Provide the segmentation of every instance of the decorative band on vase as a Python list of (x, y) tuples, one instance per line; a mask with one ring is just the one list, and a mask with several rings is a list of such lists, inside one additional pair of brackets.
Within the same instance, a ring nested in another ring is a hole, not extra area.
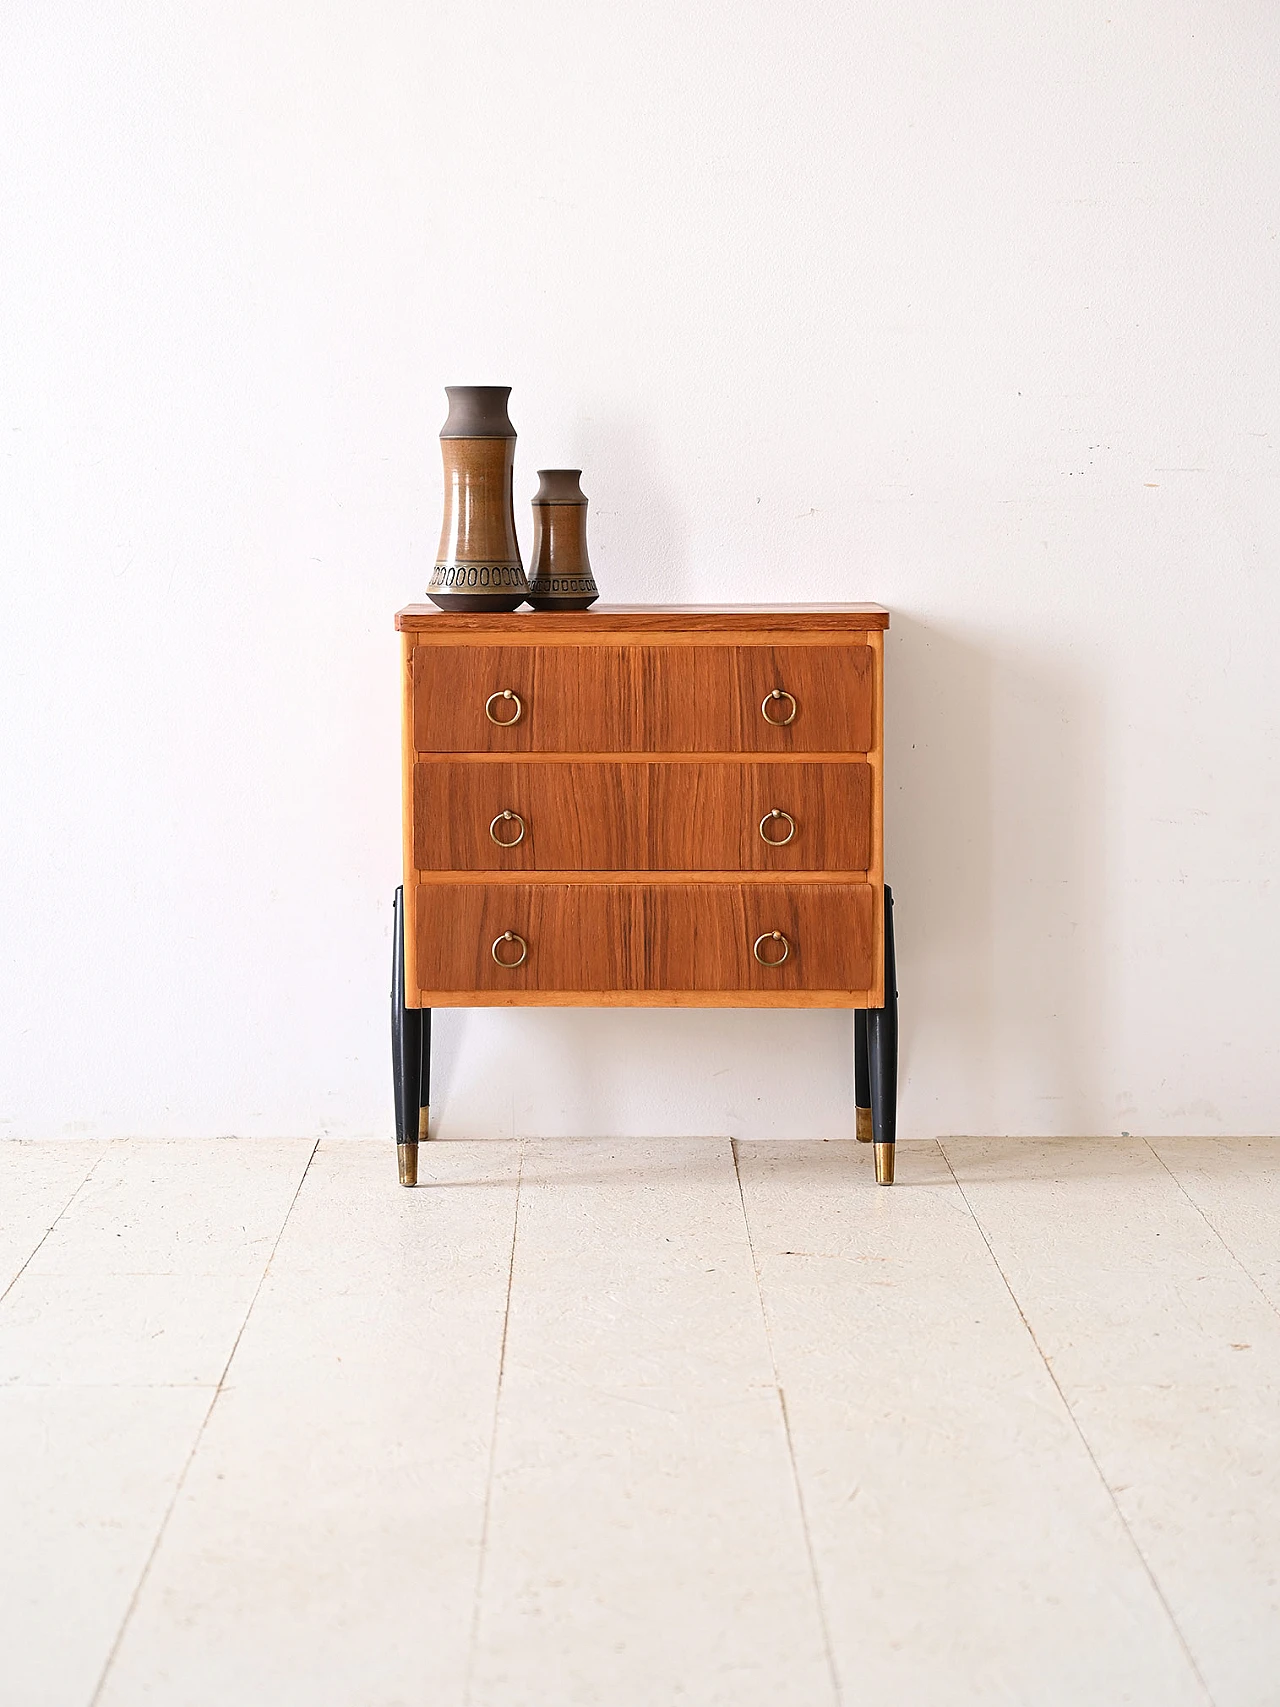
[(521, 566), (503, 565), (436, 564), (429, 585), (428, 592), (450, 590), (475, 590), (524, 591), (528, 586)]
[(530, 583), (530, 591), (541, 596), (561, 594), (566, 595), (598, 595), (598, 589), (592, 576), (553, 576), (535, 577)]

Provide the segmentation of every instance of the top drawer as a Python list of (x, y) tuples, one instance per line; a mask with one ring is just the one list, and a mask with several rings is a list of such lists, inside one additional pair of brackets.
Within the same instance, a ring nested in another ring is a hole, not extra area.
[(415, 750), (422, 752), (495, 753), (563, 752), (582, 753), (861, 753), (871, 750), (874, 737), (874, 651), (860, 640), (845, 644), (793, 646), (657, 645), (417, 646), (412, 653)]

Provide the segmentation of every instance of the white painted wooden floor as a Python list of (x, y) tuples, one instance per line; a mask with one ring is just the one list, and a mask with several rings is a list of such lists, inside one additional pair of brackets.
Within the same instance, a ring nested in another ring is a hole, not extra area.
[(424, 1190), (399, 1189), (390, 1144), (226, 1141), (0, 1144), (0, 1663), (3, 1707), (516, 1707), (951, 1707), (955, 1704), (1272, 1707), (1280, 1701), (1280, 1141), (954, 1141), (900, 1146), (898, 1187), (877, 1190), (867, 1150), (849, 1142), (742, 1144), (713, 1140), (435, 1144), (423, 1149)]

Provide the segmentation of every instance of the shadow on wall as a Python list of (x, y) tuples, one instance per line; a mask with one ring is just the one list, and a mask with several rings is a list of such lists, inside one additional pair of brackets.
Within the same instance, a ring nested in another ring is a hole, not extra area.
[(901, 1013), (902, 1135), (1027, 1132), (1027, 1106), (1040, 1110), (1032, 1130), (1050, 1135), (1111, 1131), (1100, 1082), (1099, 1055), (1106, 1038), (1103, 721), (1099, 675), (1066, 649), (1019, 647), (1004, 654), (994, 636), (925, 624), (895, 611), (886, 652), (886, 875), (894, 889)]
[(442, 1138), (728, 1136), (746, 1139), (852, 1137), (854, 1123), (851, 1072), (851, 1020), (847, 1011), (542, 1008), (442, 1010), (433, 1021), (433, 1107), (439, 1119), (434, 1131)]
[[(1098, 1065), (1107, 1025), (1103, 874), (1105, 800), (1100, 689), (1086, 661), (1052, 647), (1003, 653), (993, 636), (929, 625), (895, 612), (887, 650), (887, 875), (894, 889), (902, 1005), (900, 1134), (909, 1139), (959, 1133), (1073, 1135), (1114, 1131), (1114, 1114), (1104, 1107)], [(851, 1136), (851, 1021), (846, 1012), (775, 1010), (445, 1010), (436, 1019), (432, 1101), (444, 1136), (703, 1133), (741, 1138)]]

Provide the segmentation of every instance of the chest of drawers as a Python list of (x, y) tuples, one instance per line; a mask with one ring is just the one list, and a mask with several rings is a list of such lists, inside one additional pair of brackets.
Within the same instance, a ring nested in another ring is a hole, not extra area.
[(889, 614), (875, 605), (805, 607), (596, 607), (586, 612), (461, 614), (412, 605), (396, 615), (402, 643), (404, 872), (394, 911), (393, 1056), (401, 1181), (416, 1183), (418, 1141), (429, 1133), (430, 1010), (440, 1006), (617, 1005), (832, 1007), (853, 1009), (857, 1136), (874, 1140), (877, 1178), (892, 1182), (896, 1089), (896, 1011), (891, 902), (883, 874), (883, 634)]

